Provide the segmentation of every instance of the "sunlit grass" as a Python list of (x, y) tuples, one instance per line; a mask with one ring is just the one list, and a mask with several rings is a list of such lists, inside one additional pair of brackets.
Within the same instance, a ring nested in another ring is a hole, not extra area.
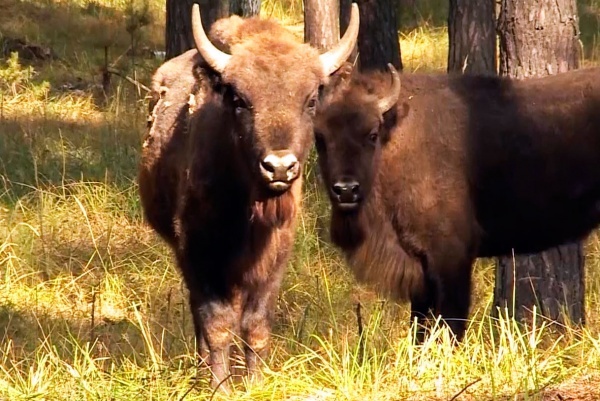
[(448, 48), (449, 44), (448, 39), (448, 31), (446, 27), (437, 28), (428, 26), (415, 28), (415, 29), (405, 34), (400, 34), (400, 42), (403, 65), (407, 72), (446, 72)]

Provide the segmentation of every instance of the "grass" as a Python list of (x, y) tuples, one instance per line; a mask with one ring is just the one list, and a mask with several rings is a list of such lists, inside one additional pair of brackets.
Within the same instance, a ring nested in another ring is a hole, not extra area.
[[(143, 221), (137, 193), (136, 170), (145, 123), (145, 94), (113, 76), (106, 99), (99, 89), (99, 68), (105, 64), (105, 49), (112, 66), (145, 82), (161, 60), (139, 56), (134, 61), (127, 52), (133, 40), (138, 48), (161, 49), (164, 14), (161, 2), (133, 4), (123, 1), (0, 0), (0, 38), (19, 37), (51, 47), (59, 58), (27, 68), (22, 60), (2, 61), (0, 71), (0, 399), (79, 400), (208, 400), (212, 394), (203, 380), (194, 386), (193, 333), (186, 292), (168, 249)], [(319, 236), (327, 215), (327, 201), (314, 181), (309, 180), (294, 256), (287, 271), (277, 305), (273, 343), (265, 383), (239, 387), (235, 400), (351, 400), (450, 399), (464, 390), (458, 399), (542, 399), (534, 393), (552, 387), (572, 393), (576, 388), (593, 397), (600, 367), (599, 275), (600, 242), (596, 233), (587, 241), (587, 327), (583, 330), (569, 326), (560, 337), (547, 322), (538, 321), (530, 327), (519, 326), (506, 317), (490, 318), (494, 264), (488, 260), (477, 261), (472, 318), (466, 341), (454, 350), (444, 329), (438, 329), (426, 344), (415, 347), (407, 307), (382, 299), (353, 281), (338, 252)], [(448, 34), (433, 0), (402, 17), (415, 25), (399, 34), (406, 71), (445, 71)], [(264, 0), (262, 12), (297, 26), (301, 19), (301, 2)], [(587, 61), (596, 62), (598, 30), (592, 15), (598, 4), (590, 0), (581, 21)], [(360, 349), (355, 303), (362, 305), (364, 355)], [(130, 32), (126, 29), (133, 13), (146, 22)], [(66, 84), (77, 85), (78, 90), (64, 90)]]

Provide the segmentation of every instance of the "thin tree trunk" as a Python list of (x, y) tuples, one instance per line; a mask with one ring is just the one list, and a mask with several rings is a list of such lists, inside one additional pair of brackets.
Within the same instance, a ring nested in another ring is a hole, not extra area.
[[(578, 42), (577, 8), (575, 0), (502, 0), (499, 21), (500, 45), (500, 74), (516, 78), (536, 77), (564, 72), (579, 67), (580, 49)], [(585, 259), (581, 242), (562, 245), (539, 254), (499, 258), (494, 295), (494, 306), (508, 309), (510, 315), (521, 321), (531, 321), (533, 306), (537, 307), (537, 313), (554, 320), (565, 322), (565, 312), (572, 323), (585, 324), (584, 293), (584, 265)]]
[(461, 72), (469, 74), (475, 74), (496, 75), (496, 33), (495, 0), (450, 0), (449, 4), (448, 27), (449, 44), (448, 63), (448, 72)]
[(387, 71), (387, 63), (393, 64), (396, 69), (402, 70), (401, 54), (398, 35), (397, 16), (397, 5), (395, 0), (356, 0), (360, 10), (360, 25), (358, 39), (359, 67), (361, 71), (376, 70)]
[(323, 51), (330, 49), (335, 44), (339, 41), (340, 35), (340, 0), (304, 0), (304, 41)]

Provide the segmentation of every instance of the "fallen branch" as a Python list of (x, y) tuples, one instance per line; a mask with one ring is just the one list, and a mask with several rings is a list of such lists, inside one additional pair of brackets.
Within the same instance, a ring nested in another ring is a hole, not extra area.
[(479, 378), (472, 382), (467, 385), (455, 395), (450, 399), (450, 401), (454, 401), (455, 400), (464, 392), (470, 387), (482, 380), (483, 379)]
[(123, 74), (119, 71), (109, 67), (110, 68), (106, 68), (107, 72), (118, 76), (124, 79), (137, 86), (138, 89), (142, 89), (146, 91), (147, 92), (151, 92), (151, 89), (146, 86), (138, 81), (134, 79)]

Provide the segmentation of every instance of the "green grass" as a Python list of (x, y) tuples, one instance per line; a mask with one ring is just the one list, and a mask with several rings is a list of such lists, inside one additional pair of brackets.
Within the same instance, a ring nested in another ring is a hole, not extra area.
[[(132, 37), (127, 31), (129, 1), (34, 1), (0, 0), (0, 37), (19, 37), (51, 47), (60, 58), (52, 62), (32, 64), (33, 70), (15, 63), (0, 62), (0, 399), (79, 400), (207, 400), (212, 394), (204, 380), (194, 385), (193, 330), (184, 287), (168, 249), (142, 220), (135, 178), (141, 140), (145, 130), (146, 95), (118, 77), (112, 78), (108, 100), (97, 87), (107, 48), (109, 64), (145, 83), (160, 61), (139, 55), (134, 61), (127, 53)], [(540, 320), (532, 327), (520, 327), (508, 318), (490, 319), (494, 266), (488, 259), (476, 262), (474, 301), (471, 324), (465, 342), (453, 350), (445, 330), (437, 330), (425, 345), (414, 346), (407, 307), (380, 298), (353, 280), (338, 252), (316, 233), (324, 233), (329, 203), (313, 180), (309, 180), (293, 259), (288, 268), (277, 304), (273, 343), (265, 382), (257, 386), (239, 384), (234, 400), (351, 400), (450, 399), (464, 389), (460, 399), (540, 399), (533, 395), (548, 386), (560, 385), (560, 389), (595, 391), (586, 381), (597, 383), (600, 354), (599, 276), (600, 242), (594, 233), (587, 243), (586, 307), (587, 329), (567, 328), (561, 337)], [(432, 0), (400, 18), (409, 26), (399, 33), (406, 71), (446, 71), (447, 33), (439, 3)], [(135, 46), (162, 49), (164, 23), (163, 1), (153, 1), (146, 10), (141, 2), (134, 5), (148, 23), (134, 31)], [(262, 12), (297, 28), (301, 22), (301, 2), (265, 0)], [(593, 18), (598, 2), (589, 1), (581, 22), (587, 62), (597, 62), (597, 20)], [(361, 360), (355, 303), (360, 302), (363, 322), (364, 353)], [(81, 85), (79, 92), (60, 89), (65, 82)]]

